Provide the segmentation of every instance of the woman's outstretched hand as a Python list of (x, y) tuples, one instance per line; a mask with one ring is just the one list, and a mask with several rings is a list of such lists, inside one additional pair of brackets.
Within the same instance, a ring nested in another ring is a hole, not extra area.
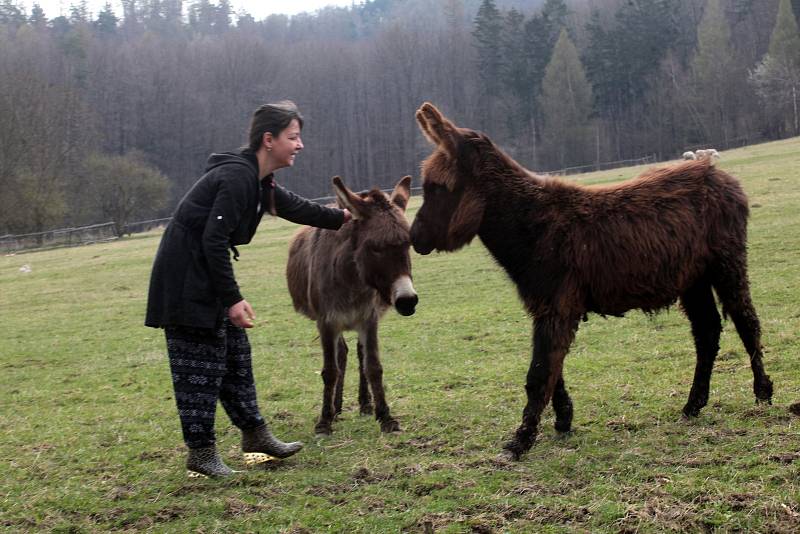
[(228, 314), (231, 323), (236, 326), (242, 328), (252, 328), (254, 325), (255, 315), (253, 309), (247, 301), (243, 299), (229, 308)]

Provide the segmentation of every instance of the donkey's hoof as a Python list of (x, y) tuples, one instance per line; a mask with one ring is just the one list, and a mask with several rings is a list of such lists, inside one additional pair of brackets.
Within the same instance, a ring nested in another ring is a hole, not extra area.
[(683, 417), (685, 419), (690, 419), (698, 417), (700, 413), (702, 407), (689, 403), (687, 403), (684, 407), (682, 411)]
[(503, 449), (500, 455), (502, 456), (506, 456), (507, 460), (514, 461), (518, 461), (521, 457), (531, 446), (525, 447), (524, 445), (519, 439), (515, 437), (510, 440), (510, 441), (503, 445)]
[(318, 439), (329, 437), (332, 433), (332, 429), (330, 424), (317, 424), (315, 427), (315, 437)]
[(400, 426), (397, 420), (393, 419), (389, 419), (381, 422), (381, 431), (385, 433), (389, 433), (400, 432), (401, 430)]
[(555, 430), (560, 433), (564, 434), (568, 434), (572, 432), (571, 426), (571, 422), (562, 422), (556, 421), (554, 425)]
[(757, 403), (766, 403), (770, 405), (772, 404), (773, 384), (769, 377), (765, 376), (761, 380), (754, 382), (754, 386), (753, 388)]
[(496, 456), (496, 460), (503, 463), (518, 461), (520, 459), (520, 455), (508, 449), (504, 449)]
[(360, 406), (360, 414), (363, 415), (372, 415), (374, 412), (374, 406), (371, 404), (365, 404)]

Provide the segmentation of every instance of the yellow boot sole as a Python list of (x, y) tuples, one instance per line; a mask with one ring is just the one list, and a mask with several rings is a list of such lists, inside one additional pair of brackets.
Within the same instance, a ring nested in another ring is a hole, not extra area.
[(268, 462), (276, 460), (276, 458), (264, 453), (253, 452), (251, 453), (243, 453), (244, 462), (248, 466), (254, 466), (264, 464)]

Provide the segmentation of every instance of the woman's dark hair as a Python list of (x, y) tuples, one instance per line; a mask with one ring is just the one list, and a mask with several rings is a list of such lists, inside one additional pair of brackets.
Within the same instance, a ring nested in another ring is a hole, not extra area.
[(292, 120), (297, 120), (301, 129), (303, 126), (303, 119), (295, 103), (289, 100), (284, 100), (279, 102), (266, 104), (262, 105), (254, 112), (249, 131), (249, 149), (254, 152), (258, 150), (262, 143), (263, 135), (267, 132), (271, 132), (276, 138), (290, 124)]

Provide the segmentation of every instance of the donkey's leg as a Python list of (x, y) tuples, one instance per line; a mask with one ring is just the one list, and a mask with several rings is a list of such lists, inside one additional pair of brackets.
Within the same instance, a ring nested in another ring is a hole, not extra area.
[(335, 417), (342, 413), (342, 408), (343, 388), (347, 362), (348, 347), (342, 334), (338, 339), (337, 353), (338, 375), (336, 386), (334, 404)]
[(549, 316), (537, 318), (534, 324), (533, 358), (528, 371), (526, 383), (527, 403), (523, 412), (522, 423), (511, 440), (503, 446), (507, 458), (516, 460), (533, 445), (537, 434), (542, 411), (550, 401), (562, 373), (563, 362), (577, 328), (577, 319)]
[(721, 320), (716, 308), (710, 283), (704, 279), (697, 282), (681, 296), (681, 302), (683, 309), (691, 323), (691, 329), (695, 343), (697, 359), (693, 382), (687, 402), (683, 409), (683, 413), (688, 417), (696, 417), (708, 401), (711, 375), (718, 351), (721, 328)]
[(726, 262), (726, 268), (717, 270), (713, 284), (723, 308), (724, 314), (730, 316), (750, 358), (751, 367), (754, 377), (754, 391), (757, 401), (771, 403), (773, 391), (773, 384), (763, 367), (760, 323), (751, 300), (744, 256), (743, 254), (734, 260)]
[(566, 389), (562, 374), (559, 378), (555, 386), (552, 399), (552, 403), (556, 418), (555, 421), (555, 429), (560, 432), (569, 432), (571, 429), (571, 425), (573, 417), (573, 403)]
[(363, 415), (372, 415), (374, 411), (371, 394), (369, 390), (368, 383), (366, 375), (364, 362), (365, 358), (364, 353), (364, 347), (360, 339), (357, 344), (357, 350), (359, 366), (359, 388), (358, 397), (360, 409), (360, 413)]
[(332, 431), (331, 425), (335, 415), (334, 400), (335, 391), (339, 373), (336, 352), (339, 337), (339, 333), (329, 326), (319, 322), (318, 327), (323, 353), (323, 359), (322, 378), (324, 386), (321, 417), (315, 427), (315, 431), (318, 436), (323, 435), (330, 435)]
[(375, 418), (380, 421), (382, 432), (392, 432), (400, 430), (399, 424), (390, 414), (390, 410), (386, 402), (382, 379), (383, 371), (379, 356), (377, 329), (378, 323), (376, 318), (364, 325), (363, 329), (359, 331), (359, 341), (364, 347), (364, 363), (365, 371), (373, 396), (375, 404)]

